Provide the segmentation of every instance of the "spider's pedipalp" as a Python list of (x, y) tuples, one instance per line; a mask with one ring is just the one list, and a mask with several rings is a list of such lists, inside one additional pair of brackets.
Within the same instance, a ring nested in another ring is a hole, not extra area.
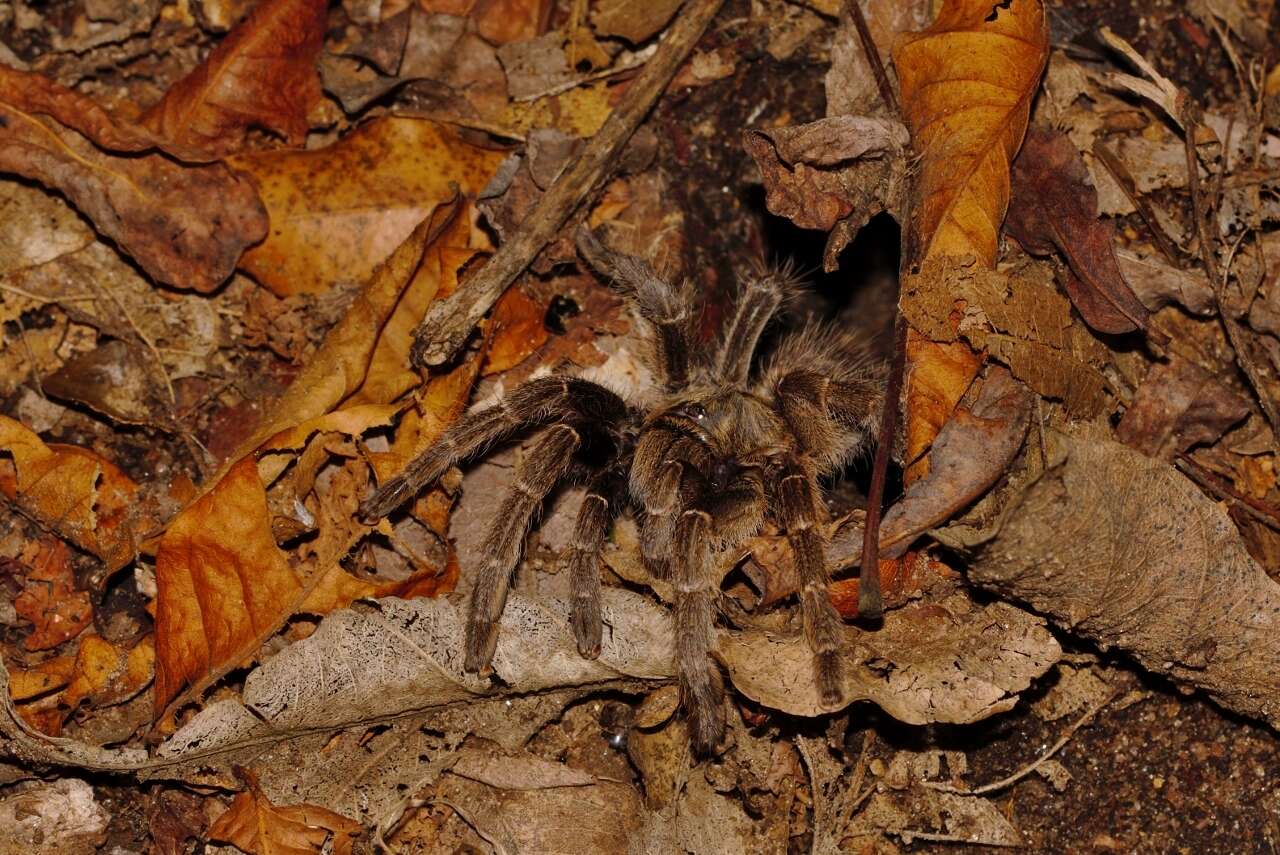
[(579, 433), (568, 424), (558, 424), (548, 429), (517, 469), (514, 484), (492, 521), (484, 542), (485, 557), (475, 581), (466, 636), (465, 670), (485, 674), (490, 666), (497, 642), (497, 625), (505, 604), (512, 571), (518, 562), (529, 525), (548, 494), (570, 470), (574, 453), (580, 445)]

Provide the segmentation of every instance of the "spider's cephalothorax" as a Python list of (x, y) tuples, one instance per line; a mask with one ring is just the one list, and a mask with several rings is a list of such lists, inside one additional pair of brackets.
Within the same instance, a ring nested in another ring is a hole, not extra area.
[(463, 460), (475, 456), (495, 442), (537, 427), (544, 433), (516, 471), (514, 484), (486, 534), (485, 560), (474, 586), (467, 629), (465, 668), (487, 673), (495, 650), (497, 626), (528, 527), (548, 493), (558, 484), (572, 479), (588, 485), (567, 559), (573, 593), (572, 625), (580, 653), (590, 659), (600, 654), (601, 636), (599, 561), (611, 522), (624, 508), (634, 508), (640, 525), (642, 557), (652, 573), (670, 581), (675, 593), (676, 665), (693, 738), (700, 750), (712, 750), (724, 732), (724, 691), (720, 672), (710, 655), (723, 560), (770, 520), (785, 533), (792, 547), (801, 582), (800, 599), (805, 635), (815, 657), (815, 677), (824, 702), (834, 706), (841, 699), (840, 618), (829, 601), (821, 521), (825, 514), (818, 478), (837, 469), (865, 447), (883, 400), (882, 366), (869, 358), (861, 338), (828, 326), (812, 326), (783, 336), (768, 358), (756, 366), (756, 344), (793, 283), (787, 274), (760, 270), (746, 278), (714, 347), (693, 348), (695, 313), (690, 289), (666, 284), (644, 261), (608, 250), (583, 228), (577, 244), (588, 263), (631, 299), (652, 333), (653, 367), (662, 387), (656, 404), (642, 411), (602, 385), (560, 375), (528, 381), (490, 408), (466, 415), (400, 475), (381, 486), (361, 507), (366, 516), (384, 515)]

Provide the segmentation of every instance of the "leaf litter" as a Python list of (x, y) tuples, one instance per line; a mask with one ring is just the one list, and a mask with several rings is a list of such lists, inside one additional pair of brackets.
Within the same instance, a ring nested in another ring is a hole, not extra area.
[[(897, 851), (942, 843), (1068, 850), (1101, 840), (1008, 805), (1069, 803), (1097, 785), (1070, 747), (1121, 723), (1133, 664), (1274, 726), (1268, 614), (1279, 554), (1273, 389), (1277, 154), (1266, 31), (1241, 3), (1191, 4), (1175, 26), (1202, 50), (1220, 45), (1222, 75), (1207, 82), (1178, 79), (1175, 42), (1098, 36), (1112, 54), (1076, 44), (1098, 22), (1035, 2), (914, 4), (756, 3), (744, 18), (710, 0), (649, 4), (532, 0), (384, 3), (265, 0), (162, 13), (158, 4), (66, 3), (65, 19), (31, 6), (0, 22), (10, 42), (0, 74), (7, 180), (0, 195), (0, 315), (4, 322), (0, 481), (10, 519), (0, 539), (5, 781), (29, 780), (52, 765), (148, 780), (145, 835), (162, 851), (184, 851), (195, 839), (252, 852), (354, 852), (371, 843), (433, 851)], [(765, 530), (725, 569), (715, 653), (734, 690), (730, 743), (713, 757), (692, 754), (673, 678), (668, 584), (647, 574), (626, 521), (617, 525), (603, 562), (606, 636), (600, 659), (582, 660), (570, 635), (562, 560), (581, 492), (555, 497), (529, 541), (506, 612), (492, 680), (461, 669), (462, 625), (483, 526), (526, 448), (517, 442), (479, 467), (451, 471), (395, 520), (362, 520), (356, 511), (370, 484), (393, 476), (459, 416), (532, 377), (567, 368), (627, 389), (645, 385), (640, 324), (579, 265), (569, 234), (584, 219), (618, 245), (702, 286), (708, 332), (726, 300), (733, 234), (755, 253), (801, 251), (776, 226), (827, 233), (803, 263), (844, 272), (886, 216), (900, 221), (905, 436), (892, 444), (905, 481), (879, 525), (883, 622), (856, 621), (865, 499), (842, 488), (826, 523), (831, 600), (844, 617), (845, 707), (824, 707), (812, 683), (793, 600), (799, 582), (785, 536)], [(65, 777), (6, 788), (0, 813), (39, 802), (42, 837), (77, 852), (124, 833), (101, 784)], [(1038, 755), (1029, 736), (1012, 773), (992, 743), (951, 748), (946, 727), (981, 735), (984, 719), (1028, 731), (1026, 709), (1050, 724), (1072, 716)], [(734, 185), (759, 182), (760, 202), (746, 208)], [(809, 94), (824, 74), (826, 111)], [(906, 726), (924, 746), (894, 742)], [(568, 219), (559, 234), (533, 219)]]

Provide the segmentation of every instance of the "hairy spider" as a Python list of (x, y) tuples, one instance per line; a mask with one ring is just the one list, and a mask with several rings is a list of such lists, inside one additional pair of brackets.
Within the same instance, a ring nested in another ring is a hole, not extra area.
[(760, 336), (795, 282), (789, 274), (760, 268), (747, 277), (713, 347), (695, 347), (693, 294), (687, 283), (678, 288), (660, 279), (645, 261), (608, 250), (584, 227), (578, 234), (578, 248), (590, 265), (630, 298), (651, 330), (653, 367), (661, 386), (655, 405), (643, 409), (602, 385), (566, 375), (527, 381), (491, 407), (464, 416), (400, 474), (379, 487), (361, 506), (365, 517), (383, 516), (462, 461), (475, 457), (495, 442), (538, 427), (544, 432), (516, 472), (514, 483), (487, 532), (484, 561), (474, 585), (466, 634), (465, 668), (487, 674), (495, 650), (498, 623), (528, 527), (552, 488), (571, 480), (588, 485), (567, 559), (573, 594), (571, 625), (581, 656), (598, 657), (602, 640), (599, 564), (611, 521), (630, 506), (638, 515), (642, 559), (654, 575), (671, 581), (675, 594), (676, 667), (695, 745), (704, 752), (714, 749), (724, 733), (724, 686), (711, 652), (723, 557), (771, 521), (784, 532), (794, 552), (801, 583), (800, 600), (805, 637), (814, 654), (815, 678), (824, 702), (834, 707), (841, 699), (840, 618), (828, 598), (821, 521), (825, 513), (818, 477), (835, 471), (866, 446), (883, 401), (883, 368), (859, 337), (829, 325), (815, 325), (784, 335), (763, 364), (753, 367)]

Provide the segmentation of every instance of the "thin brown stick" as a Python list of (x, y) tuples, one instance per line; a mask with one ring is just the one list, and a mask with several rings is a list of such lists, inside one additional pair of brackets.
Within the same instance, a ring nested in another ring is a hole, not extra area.
[(1245, 510), (1271, 528), (1280, 531), (1280, 509), (1272, 507), (1239, 492), (1230, 485), (1219, 480), (1211, 472), (1185, 453), (1180, 453), (1175, 461), (1183, 472), (1203, 488), (1210, 491), (1220, 498), (1229, 498), (1243, 505)]
[(645, 65), (599, 131), (589, 140), (581, 157), (570, 166), (538, 202), (511, 239), (505, 242), (480, 270), (448, 299), (435, 301), (415, 332), (412, 359), (419, 368), (446, 363), (462, 346), (473, 329), (500, 296), (568, 220), (581, 203), (613, 170), (625, 145), (691, 51), (725, 0), (689, 0), (650, 61)]
[(1182, 253), (1166, 232), (1156, 216), (1148, 200), (1137, 190), (1136, 183), (1126, 165), (1100, 140), (1093, 145), (1092, 153), (1104, 165), (1133, 205), (1144, 222), (1148, 227), (1156, 244), (1162, 255), (1177, 269), (1184, 269)]
[(872, 479), (867, 502), (867, 512), (863, 536), (862, 556), (858, 592), (858, 610), (860, 617), (875, 618), (883, 614), (883, 602), (880, 585), (879, 566), (879, 549), (880, 526), (888, 466), (895, 440), (905, 364), (906, 324), (905, 316), (899, 313), (895, 327), (893, 354), (882, 411), (879, 440), (873, 466)]
[(962, 789), (950, 784), (939, 782), (924, 782), (924, 786), (943, 792), (971, 795), (981, 795), (1007, 788), (1033, 772), (1064, 747), (1079, 729), (1092, 719), (1115, 698), (1117, 693), (1111, 692), (1102, 701), (1092, 707), (1070, 726), (1052, 746), (1033, 761), (1005, 778), (971, 789)]
[(1220, 322), (1233, 349), (1237, 364), (1246, 376), (1275, 436), (1280, 437), (1280, 414), (1267, 392), (1259, 370), (1248, 354), (1244, 331), (1227, 310), (1225, 295), (1226, 274), (1219, 271), (1208, 229), (1206, 211), (1199, 180), (1195, 136), (1200, 123), (1189, 108), (1183, 116), (1185, 139), (1184, 146), (1188, 183), (1192, 199), (1193, 216), (1201, 260), (1212, 287)]
[(894, 90), (866, 21), (864, 13), (858, 0), (845, 0), (844, 12), (852, 21), (857, 31), (862, 48), (876, 80), (881, 98), (890, 111), (897, 114), (900, 110)]

